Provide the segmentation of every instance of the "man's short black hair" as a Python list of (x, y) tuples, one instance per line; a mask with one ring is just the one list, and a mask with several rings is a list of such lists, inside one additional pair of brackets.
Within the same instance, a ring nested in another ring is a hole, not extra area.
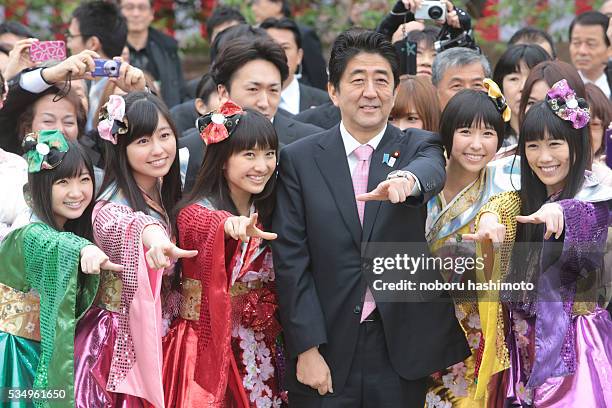
[(20, 37), (27, 38), (31, 38), (36, 36), (33, 33), (29, 28), (22, 24), (16, 21), (5, 21), (0, 24), (0, 35), (9, 33)]
[(533, 27), (528, 26), (520, 29), (514, 33), (508, 42), (509, 45), (513, 45), (521, 41), (529, 43), (532, 43), (544, 41), (550, 45), (553, 55), (552, 54), (553, 59), (556, 58), (556, 50), (555, 43), (553, 39), (550, 34), (543, 30)]
[(97, 0), (90, 2), (82, 3), (78, 8), (74, 10), (72, 17), (78, 21), (80, 33), (84, 42), (89, 38), (94, 36), (98, 38), (101, 44), (103, 53), (110, 58), (116, 57), (121, 55), (127, 41), (127, 22), (117, 6), (110, 2)]
[(228, 6), (217, 6), (213, 11), (211, 15), (206, 20), (206, 27), (207, 37), (210, 39), (215, 28), (220, 25), (224, 24), (228, 22), (235, 21), (239, 23), (246, 23), (246, 19), (240, 12), (238, 9)]
[(573, 30), (575, 25), (588, 26), (593, 26), (598, 25), (602, 27), (603, 31), (603, 36), (605, 44), (609, 47), (611, 43), (607, 35), (607, 31), (609, 26), (609, 18), (604, 14), (597, 11), (588, 11), (575, 17), (571, 24), (569, 28), (569, 39), (571, 43)]
[(373, 54), (378, 54), (387, 60), (390, 64), (394, 80), (394, 89), (398, 86), (400, 81), (399, 66), (399, 62), (397, 54), (394, 47), (388, 39), (382, 34), (372, 31), (359, 28), (354, 28), (346, 31), (340, 34), (333, 43), (329, 63), (329, 81), (337, 90), (341, 78), (350, 60), (358, 54), (363, 52)]
[(260, 24), (260, 28), (268, 30), (267, 29), (271, 28), (288, 30), (292, 32), (298, 49), (302, 48), (301, 34), (298, 25), (291, 18), (284, 17), (280, 19), (268, 18)]
[(209, 52), (211, 63), (214, 63), (222, 48), (227, 44), (232, 43), (235, 39), (243, 37), (250, 38), (262, 37), (271, 39), (268, 35), (266, 31), (258, 27), (254, 27), (245, 23), (229, 27), (218, 34), (211, 45)]
[(214, 80), (217, 85), (223, 85), (229, 90), (231, 86), (231, 80), (234, 73), (246, 64), (254, 60), (264, 60), (273, 64), (279, 71), (282, 83), (287, 79), (289, 71), (285, 52), (278, 44), (268, 37), (258, 37), (252, 38), (244, 37), (240, 37), (231, 41), (231, 44), (222, 48), (211, 69), (211, 74)]

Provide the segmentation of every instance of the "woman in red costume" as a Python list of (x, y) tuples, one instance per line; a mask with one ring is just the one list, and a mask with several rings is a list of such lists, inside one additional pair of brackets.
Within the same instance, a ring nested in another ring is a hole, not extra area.
[(210, 113), (198, 119), (198, 126), (207, 150), (193, 190), (178, 207), (177, 225), (181, 247), (198, 250), (198, 256), (182, 262), (182, 303), (180, 313), (163, 342), (164, 359), (163, 372), (166, 407), (225, 407), (249, 408), (278, 407), (282, 405), (279, 370), (282, 356), (271, 250), (266, 240), (276, 239), (276, 234), (263, 231), (272, 213), (278, 145), (278, 138), (270, 121), (256, 111), (244, 110), (230, 101), (222, 105), (218, 112)]

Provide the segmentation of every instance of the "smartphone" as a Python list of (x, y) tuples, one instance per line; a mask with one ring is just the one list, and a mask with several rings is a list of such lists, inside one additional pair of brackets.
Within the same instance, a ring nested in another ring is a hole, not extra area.
[(605, 130), (604, 135), (606, 146), (606, 163), (608, 167), (612, 169), (612, 129), (609, 128)]
[(121, 64), (121, 61), (112, 60), (98, 59), (94, 59), (95, 67), (94, 71), (91, 74), (95, 77), (118, 77)]
[(393, 43), (400, 62), (400, 75), (416, 75), (417, 69), (416, 54), (417, 56), (417, 43), (403, 39), (403, 40)]
[(64, 41), (40, 41), (32, 43), (30, 47), (30, 59), (34, 62), (42, 62), (50, 60), (59, 61), (66, 59), (66, 46)]

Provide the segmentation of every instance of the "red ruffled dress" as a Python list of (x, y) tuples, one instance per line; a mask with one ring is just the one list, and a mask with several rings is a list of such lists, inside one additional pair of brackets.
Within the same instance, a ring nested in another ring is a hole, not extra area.
[(189, 206), (180, 211), (177, 221), (180, 248), (199, 250), (197, 257), (182, 260), (182, 301), (180, 314), (163, 340), (163, 381), (166, 407), (220, 407), (257, 408), (282, 406), (280, 372), (282, 365), (281, 329), (278, 319), (271, 250), (259, 239), (252, 238), (247, 246), (225, 238), (224, 223), (231, 213), (215, 210), (207, 201)]

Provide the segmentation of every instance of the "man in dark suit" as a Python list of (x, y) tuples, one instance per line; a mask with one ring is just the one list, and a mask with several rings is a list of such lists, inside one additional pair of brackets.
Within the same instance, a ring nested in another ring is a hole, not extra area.
[(127, 21), (128, 29), (127, 43), (130, 53), (130, 62), (135, 66), (151, 74), (158, 84), (163, 100), (169, 108), (179, 104), (187, 98), (186, 85), (184, 81), (181, 64), (178, 54), (178, 44), (176, 40), (151, 27), (154, 17), (153, 0), (122, 0), (118, 2)]
[[(222, 47), (211, 69), (211, 75), (216, 84), (219, 97), (222, 103), (230, 99), (242, 107), (257, 110), (272, 121), (282, 147), (306, 136), (320, 132), (321, 128), (294, 120), (289, 112), (278, 109), (282, 81), (288, 76), (288, 68), (284, 51), (274, 41), (267, 37), (259, 37), (253, 38), (239, 37), (231, 40), (231, 45)], [(186, 177), (185, 189), (187, 190), (192, 186), (204, 156), (205, 147), (199, 135), (198, 130), (194, 129), (187, 132), (179, 141), (180, 147), (188, 147), (190, 154)]]
[(329, 101), (328, 94), (320, 89), (309, 86), (298, 80), (295, 74), (298, 67), (302, 64), (303, 58), (303, 54), (301, 34), (297, 25), (294, 21), (288, 18), (274, 19), (276, 18), (270, 18), (265, 20), (261, 23), (260, 28), (265, 29), (268, 35), (283, 48), (287, 57), (289, 72), (288, 78), (283, 83), (283, 89), (281, 96), (280, 107), (295, 115), (303, 111), (317, 106)]
[[(327, 77), (325, 60), (323, 57), (321, 44), (317, 34), (312, 28), (298, 24), (302, 40), (302, 45), (304, 52), (304, 60), (302, 66), (302, 79), (308, 84), (322, 90), (326, 90), (327, 82)], [(285, 17), (291, 18), (291, 12), (290, 5), (288, 0), (253, 0), (249, 2), (257, 23), (260, 24), (267, 18), (272, 18), (279, 19)]]
[[(455, 317), (452, 303), (435, 301), (439, 293), (420, 293), (427, 302), (388, 302), (385, 293), (372, 286), (372, 277), (362, 271), (362, 264), (368, 264), (374, 243), (401, 243), (405, 254), (414, 258), (428, 253), (424, 233), (425, 215), (423, 205), (442, 189), (445, 178), (444, 161), (439, 135), (415, 129), (405, 133), (387, 123), (399, 81), (399, 66), (393, 46), (381, 34), (359, 29), (342, 33), (333, 44), (329, 68), (331, 100), (340, 108), (342, 122), (332, 129), (297, 141), (281, 151), (276, 206), (272, 228), (279, 238), (272, 242), (281, 321), (288, 354), (286, 381), (293, 407), (424, 407), (427, 375), (463, 360), (470, 352)], [(438, 272), (419, 269), (412, 280), (431, 281)]]
[(246, 38), (232, 39), (231, 45), (222, 47), (211, 69), (211, 74), (218, 88), (219, 97), (222, 103), (230, 99), (244, 108), (251, 108), (257, 110), (273, 122), (281, 144), (286, 145), (296, 140), (323, 130), (315, 126), (299, 122), (290, 117), (277, 113), (283, 82), (288, 77), (288, 67), (285, 53), (281, 47), (268, 37)]

